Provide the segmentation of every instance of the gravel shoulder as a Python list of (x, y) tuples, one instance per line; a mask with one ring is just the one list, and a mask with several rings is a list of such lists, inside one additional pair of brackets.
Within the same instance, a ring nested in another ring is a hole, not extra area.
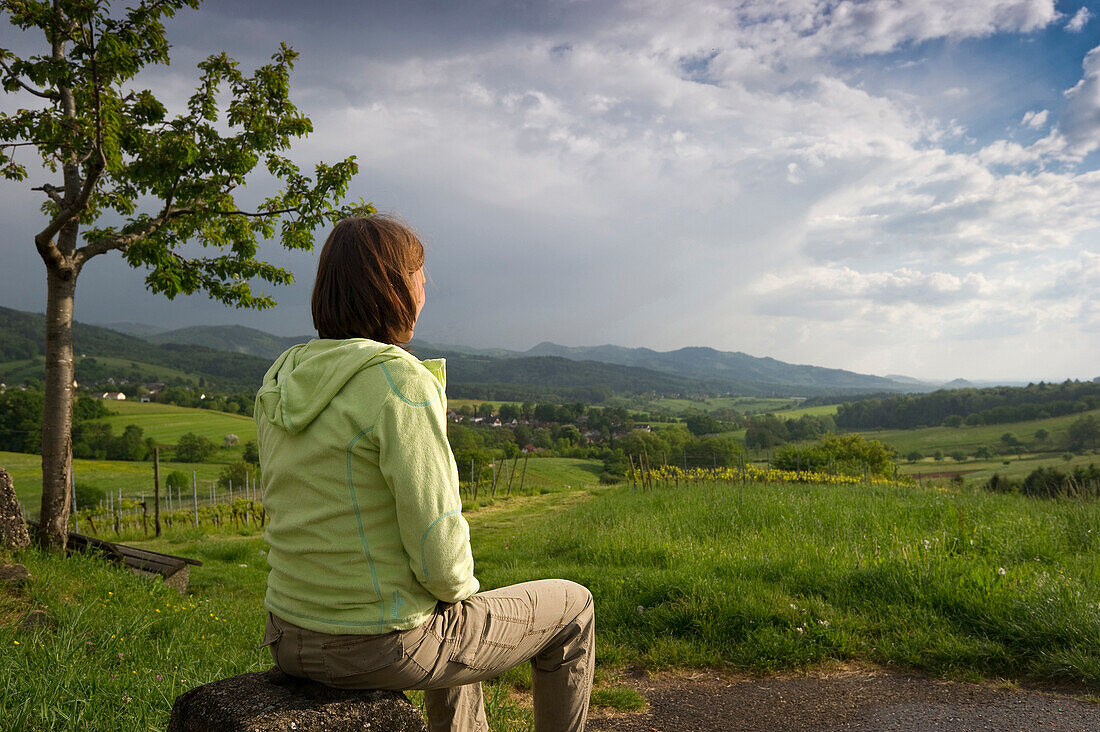
[(631, 671), (617, 682), (637, 689), (649, 702), (648, 710), (632, 713), (593, 710), (587, 729), (620, 732), (713, 732), (802, 730), (813, 731), (840, 730), (866, 732), (892, 730), (935, 730), (1008, 732), (1014, 730), (1100, 731), (1100, 703), (1080, 690), (1021, 688), (1009, 684), (965, 683), (876, 668), (847, 667), (805, 674), (760, 678), (708, 670), (651, 674)]

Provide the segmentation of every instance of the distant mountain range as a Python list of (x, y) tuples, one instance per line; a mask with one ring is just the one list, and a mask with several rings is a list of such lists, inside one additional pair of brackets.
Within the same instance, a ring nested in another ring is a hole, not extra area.
[[(618, 346), (570, 347), (544, 342), (528, 350), (483, 349), (414, 340), (410, 349), (420, 357), (447, 357), (450, 394), (485, 399), (549, 399), (599, 401), (611, 394), (734, 394), (750, 396), (841, 396), (872, 393), (929, 391), (946, 386), (901, 376), (883, 377), (815, 366), (790, 364), (775, 359), (699, 347), (663, 352), (645, 348), (627, 348)], [(114, 329), (78, 324), (74, 327), (77, 352), (92, 356), (120, 358), (187, 371), (218, 386), (246, 389), (255, 388), (272, 359), (291, 345), (308, 341), (312, 336), (284, 337), (241, 326), (197, 326), (169, 331), (133, 322), (112, 324)], [(44, 316), (0, 307), (0, 362), (23, 359), (20, 374), (34, 367), (26, 359), (42, 359)], [(945, 388), (962, 388), (979, 385), (959, 379)]]
[[(486, 383), (486, 378), (514, 384), (523, 372), (519, 364), (489, 366), (494, 361), (540, 358), (561, 359), (574, 362), (590, 362), (642, 370), (675, 377), (688, 381), (671, 383), (658, 379), (664, 391), (732, 391), (746, 395), (779, 393), (789, 395), (840, 394), (931, 390), (937, 386), (913, 379), (895, 379), (815, 366), (789, 364), (772, 358), (761, 358), (738, 352), (725, 352), (703, 347), (686, 348), (665, 352), (644, 348), (628, 348), (610, 345), (591, 347), (568, 347), (545, 341), (526, 351), (483, 349), (433, 343), (415, 339), (411, 345), (413, 351), (424, 357), (447, 357), (453, 362), (449, 368), (452, 378), (468, 376), (460, 380)], [(310, 336), (282, 337), (242, 326), (197, 326), (141, 336), (157, 344), (179, 343), (196, 345), (271, 359), (292, 345), (309, 340)], [(138, 324), (123, 324), (136, 334), (149, 331)], [(582, 380), (588, 386), (597, 374), (589, 373)], [(633, 378), (642, 375), (633, 371)]]

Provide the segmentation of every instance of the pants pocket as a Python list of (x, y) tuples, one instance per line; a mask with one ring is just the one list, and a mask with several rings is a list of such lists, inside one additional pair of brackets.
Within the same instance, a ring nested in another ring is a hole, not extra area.
[(472, 669), (485, 670), (505, 670), (516, 663), (515, 650), (528, 634), (531, 623), (532, 608), (524, 598), (508, 598), (494, 597), (490, 603), (476, 596), (463, 603), (463, 623), (450, 658)]
[(260, 648), (267, 648), (271, 654), (273, 659), (277, 665), (278, 659), (277, 653), (279, 641), (283, 638), (283, 629), (279, 626), (277, 621), (269, 611), (267, 619), (263, 641)]
[(321, 657), (326, 674), (331, 681), (341, 683), (365, 679), (376, 672), (383, 670), (400, 662), (403, 656), (403, 648), (399, 631), (376, 636), (353, 636), (348, 639), (323, 643), (320, 648)]

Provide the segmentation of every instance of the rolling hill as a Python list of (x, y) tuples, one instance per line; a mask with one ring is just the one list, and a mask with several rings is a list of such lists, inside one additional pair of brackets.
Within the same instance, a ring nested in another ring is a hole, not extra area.
[[(459, 378), (449, 369), (456, 381), (523, 383), (523, 364), (532, 365), (525, 359), (552, 358), (645, 370), (651, 373), (646, 379), (656, 386), (645, 391), (674, 392), (732, 392), (748, 395), (796, 395), (845, 394), (928, 390), (935, 387), (913, 379), (895, 379), (815, 366), (790, 364), (772, 358), (756, 357), (740, 352), (726, 352), (704, 347), (685, 348), (667, 352), (609, 345), (594, 347), (568, 347), (544, 341), (526, 352), (439, 344), (413, 339), (412, 350), (422, 356), (447, 357), (458, 367)], [(310, 336), (283, 337), (240, 326), (197, 326), (154, 334), (146, 338), (155, 344), (184, 343), (265, 357), (271, 359), (291, 345), (309, 340)], [(627, 383), (641, 374), (598, 371), (617, 383)], [(597, 372), (588, 367), (574, 374), (587, 385)], [(669, 382), (653, 378), (653, 373), (669, 375), (686, 381)], [(533, 370), (543, 375), (555, 370), (544, 363)], [(490, 361), (520, 361), (520, 364), (489, 366)], [(564, 385), (571, 377), (559, 374), (553, 384)]]
[[(441, 345), (415, 340), (411, 349), (420, 357), (447, 357), (450, 395), (481, 399), (533, 399), (599, 402), (612, 394), (733, 394), (749, 396), (838, 396), (879, 392), (909, 392), (919, 388), (911, 383), (836, 369), (790, 364), (774, 359), (699, 347), (660, 353), (651, 349), (610, 346), (572, 348), (544, 342), (525, 352)], [(200, 326), (153, 333), (141, 338), (78, 322), (73, 328), (77, 354), (173, 369), (203, 378), (209, 387), (225, 390), (254, 390), (272, 359), (288, 347), (310, 338), (277, 336), (242, 326)], [(24, 377), (39, 370), (43, 349), (44, 316), (0, 307), (0, 377)], [(150, 330), (134, 324), (125, 324), (133, 332)]]
[[(271, 360), (245, 354), (220, 351), (204, 346), (173, 344), (160, 345), (110, 330), (78, 322), (74, 324), (74, 349), (78, 358), (87, 357), (122, 360), (127, 364), (143, 364), (161, 369), (170, 369), (203, 378), (211, 387), (226, 391), (255, 390)], [(45, 319), (43, 315), (0, 307), (0, 378), (14, 372), (23, 378), (37, 371), (39, 380), (43, 374)], [(77, 379), (82, 378), (78, 360)]]

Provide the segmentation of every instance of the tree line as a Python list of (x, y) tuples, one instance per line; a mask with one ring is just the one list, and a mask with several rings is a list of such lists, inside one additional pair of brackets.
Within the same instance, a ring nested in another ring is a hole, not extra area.
[(1100, 408), (1100, 383), (1068, 380), (1059, 384), (1039, 383), (1021, 387), (997, 387), (977, 389), (942, 390), (928, 394), (891, 395), (840, 404), (835, 420), (836, 427), (847, 429), (908, 429), (946, 424), (950, 426), (1011, 423), (1071, 414)]

